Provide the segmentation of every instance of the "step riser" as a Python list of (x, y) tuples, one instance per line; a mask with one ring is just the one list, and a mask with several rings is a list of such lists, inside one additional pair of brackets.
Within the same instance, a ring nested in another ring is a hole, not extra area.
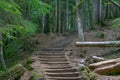
[(59, 74), (61, 73), (55, 74), (51, 74), (47, 73), (46, 75), (50, 77), (78, 77), (79, 75), (79, 73), (71, 73), (61, 74), (63, 73)]
[(62, 79), (53, 78), (49, 78), (46, 80), (82, 80), (80, 78), (76, 78), (72, 79), (68, 78), (69, 79), (64, 79), (60, 78)]
[(61, 56), (59, 55), (53, 56), (49, 55), (51, 56), (41, 55), (37, 57), (39, 58), (43, 58), (41, 57), (46, 58), (66, 58), (66, 56), (62, 55)]
[(38, 56), (43, 56), (41, 55), (48, 56), (65, 56), (65, 54), (57, 53), (46, 53), (44, 54), (38, 54)]
[(67, 63), (59, 62), (40, 62), (43, 64), (55, 64), (53, 65), (65, 64), (65, 65), (70, 63), (65, 62)]
[(66, 58), (62, 57), (39, 57), (39, 60), (68, 60)]
[(59, 61), (63, 62), (67, 62), (67, 60), (65, 59), (59, 59), (55, 58), (57, 59), (38, 59), (42, 62), (59, 62)]
[(50, 67), (42, 67), (45, 69), (62, 69), (73, 68), (70, 66), (66, 66), (54, 67), (48, 66)]
[(77, 72), (77, 70), (76, 69), (72, 69), (70, 70), (45, 70), (45, 72), (55, 73), (59, 73), (68, 72)]

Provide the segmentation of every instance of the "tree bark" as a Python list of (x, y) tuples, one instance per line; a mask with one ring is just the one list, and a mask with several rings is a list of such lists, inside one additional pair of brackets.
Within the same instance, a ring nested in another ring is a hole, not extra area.
[(58, 4), (59, 8), (59, 16), (58, 14), (59, 18), (59, 28), (58, 32), (61, 33), (61, 5), (60, 1), (62, 0), (59, 0), (59, 6)]
[(120, 41), (107, 41), (103, 42), (78, 42), (74, 43), (77, 45), (75, 46), (82, 47), (120, 47)]
[[(5, 70), (7, 70), (7, 68), (4, 60), (3, 51), (3, 47), (1, 43), (0, 45), (0, 58), (2, 65)], [(0, 40), (2, 43), (2, 34), (0, 32)]]
[(93, 22), (94, 24), (98, 23), (99, 17), (99, 7), (98, 3), (99, 5), (99, 0), (92, 0), (93, 12)]
[(89, 66), (91, 70), (92, 68), (92, 70), (96, 68), (107, 66), (120, 62), (120, 58), (116, 58), (118, 59), (114, 59), (103, 61), (96, 63), (90, 64)]
[(66, 0), (66, 31), (68, 31), (69, 23), (69, 0)]
[(95, 69), (94, 72), (99, 73), (97, 74), (105, 75), (116, 74), (120, 72), (120, 61), (119, 63), (107, 66)]
[[(49, 19), (49, 13), (47, 13), (44, 17), (45, 21), (44, 28), (44, 33), (49, 33), (50, 32)], [(48, 0), (44, 0), (45, 3), (49, 4), (50, 1)]]
[(102, 18), (102, 0), (99, 0), (99, 20), (101, 26)]
[(89, 68), (95, 72), (102, 75), (106, 75), (110, 74), (119, 73), (120, 71), (120, 58), (116, 58), (118, 59), (113, 59), (99, 62), (98, 63), (94, 63), (89, 65)]
[[(76, 15), (77, 21), (78, 33), (80, 41), (84, 41), (84, 37), (83, 28), (82, 22), (80, 18), (80, 11), (79, 6), (77, 6), (77, 10)], [(76, 5), (79, 5), (80, 1), (81, 0), (76, 0)]]
[(55, 32), (57, 33), (59, 29), (59, 0), (55, 0), (56, 11), (55, 12), (56, 19)]

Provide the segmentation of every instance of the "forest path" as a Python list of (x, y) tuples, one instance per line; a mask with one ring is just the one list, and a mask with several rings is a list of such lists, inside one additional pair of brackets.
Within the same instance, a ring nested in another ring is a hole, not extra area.
[(37, 57), (36, 61), (33, 64), (34, 69), (35, 69), (40, 72), (41, 71), (43, 72), (45, 80), (80, 80), (80, 78), (79, 73), (76, 68), (75, 68), (71, 65), (69, 60), (66, 54), (65, 48), (74, 40), (76, 36), (72, 35), (74, 36), (69, 35), (67, 36), (66, 37), (66, 38), (58, 40), (58, 41), (53, 42), (49, 44), (46, 48), (40, 49), (41, 50), (37, 52)]

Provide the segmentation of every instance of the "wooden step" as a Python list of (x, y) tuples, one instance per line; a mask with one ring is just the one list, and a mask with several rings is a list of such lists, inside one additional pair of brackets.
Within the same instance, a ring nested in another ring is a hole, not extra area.
[(63, 51), (65, 49), (63, 48), (45, 48), (40, 50), (45, 51), (58, 51), (56, 52), (60, 51)]
[(68, 62), (45, 62), (41, 61), (42, 64), (53, 64), (57, 65), (62, 64), (71, 64)]
[(45, 72), (57, 73), (66, 72), (76, 72), (78, 70), (75, 68), (70, 68), (66, 69), (46, 69)]
[(79, 72), (71, 72), (65, 73), (67, 72), (59, 73), (47, 73), (49, 72), (46, 73), (44, 74), (50, 77), (78, 77), (79, 76)]
[(38, 56), (39, 59), (43, 59), (41, 58), (48, 59), (48, 58), (51, 59), (65, 59), (67, 57), (63, 56)]
[(55, 56), (65, 55), (65, 53), (41, 53), (37, 55), (43, 55), (50, 56), (54, 56), (57, 55)]
[(48, 67), (46, 66), (52, 67), (53, 66), (57, 67), (62, 66), (72, 66), (69, 64), (56, 64), (58, 65), (54, 64), (42, 64), (43, 67)]
[(49, 62), (54, 62), (52, 61), (58, 62), (59, 61), (64, 62), (68, 60), (65, 58), (39, 58), (40, 61)]
[(47, 80), (82, 80), (81, 77), (72, 77), (68, 76), (70, 77), (48, 77)]
[(44, 69), (63, 69), (72, 68), (72, 66), (42, 66), (44, 67), (40, 66)]

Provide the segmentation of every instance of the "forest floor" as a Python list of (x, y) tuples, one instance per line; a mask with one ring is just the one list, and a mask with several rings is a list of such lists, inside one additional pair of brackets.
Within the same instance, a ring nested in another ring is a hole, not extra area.
[[(77, 34), (71, 33), (69, 34), (48, 34), (50, 35), (44, 34), (39, 34), (35, 36), (34, 36), (30, 39), (32, 44), (34, 44), (33, 48), (34, 50), (33, 54), (37, 54), (39, 52), (45, 51), (49, 51), (49, 50), (54, 48), (58, 48), (62, 50), (63, 49), (70, 53), (68, 56), (69, 56), (69, 59), (72, 65), (75, 66), (79, 64), (80, 64), (83, 59), (88, 59), (92, 57), (93, 56), (97, 56), (102, 57), (106, 59), (111, 59), (118, 58), (120, 55), (119, 48), (112, 48), (114, 47), (108, 48), (83, 48), (87, 51), (86, 52), (82, 52), (82, 49), (78, 47), (75, 46), (75, 41), (78, 41), (79, 40), (77, 36)], [(118, 29), (105, 28), (99, 29), (97, 27), (97, 29), (89, 31), (85, 31), (84, 33), (85, 37), (85, 41), (107, 41), (120, 40), (120, 29), (116, 28)], [(98, 80), (120, 80), (120, 77), (118, 76), (111, 76), (103, 75), (99, 75), (98, 78)], [(34, 66), (38, 66), (40, 65), (36, 62), (35, 62), (31, 65)], [(88, 64), (92, 63), (94, 62), (85, 62)], [(36, 57), (35, 55), (34, 57)]]

